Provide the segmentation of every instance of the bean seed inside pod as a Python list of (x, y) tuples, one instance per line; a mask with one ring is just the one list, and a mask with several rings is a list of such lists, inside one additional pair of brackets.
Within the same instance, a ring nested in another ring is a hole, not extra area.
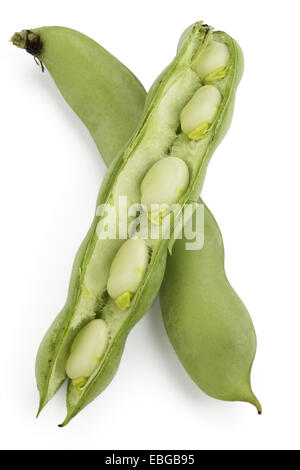
[(132, 299), (144, 277), (147, 267), (149, 259), (148, 249), (144, 241), (140, 239), (130, 239), (125, 241), (116, 254), (111, 265), (107, 286), (108, 293), (115, 301), (118, 306), (123, 310), (129, 307)]
[(189, 182), (189, 171), (187, 165), (182, 159), (175, 157), (165, 157), (154, 164), (145, 175), (141, 185), (141, 202), (147, 209), (149, 213), (153, 215), (153, 204), (157, 211), (162, 216), (167, 212), (166, 208), (177, 202), (187, 189)]
[(223, 43), (215, 41), (211, 41), (207, 47), (203, 51), (199, 57), (195, 62), (192, 67), (192, 68), (198, 75), (202, 80), (208, 83), (217, 80), (219, 80), (225, 77), (230, 59), (230, 55), (228, 47)]
[(104, 353), (108, 343), (109, 333), (108, 327), (105, 321), (101, 319), (96, 319), (91, 321), (79, 331), (73, 342), (70, 355), (66, 363), (66, 372), (69, 378), (72, 379), (74, 387), (78, 392), (86, 382), (88, 378), (96, 368)]
[(205, 138), (209, 127), (214, 120), (221, 102), (222, 97), (217, 87), (213, 85), (206, 85), (197, 90), (197, 91), (181, 112), (180, 117), (181, 127), (184, 133), (192, 140), (200, 140)]

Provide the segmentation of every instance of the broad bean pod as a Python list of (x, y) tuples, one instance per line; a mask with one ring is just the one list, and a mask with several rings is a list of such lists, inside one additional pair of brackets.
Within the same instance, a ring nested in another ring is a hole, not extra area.
[(180, 361), (194, 382), (208, 395), (221, 400), (249, 402), (255, 406), (260, 415), (262, 411), (261, 405), (252, 390), (250, 380), (251, 369), (256, 351), (256, 335), (250, 316), (245, 306), (228, 281), (224, 267), (224, 249), (221, 232), (213, 216), (205, 206), (204, 229), (205, 239), (203, 249), (188, 252), (185, 248), (186, 239), (177, 240), (172, 251), (172, 256), (169, 255), (165, 275), (160, 291), (160, 299), (165, 327), (169, 338)]
[[(209, 242), (205, 241), (204, 247), (200, 254), (193, 252), (196, 261), (194, 264), (195, 268), (197, 268), (197, 258), (199, 258), (200, 270), (201, 272), (201, 265), (204, 269), (204, 274), (206, 270), (206, 264), (211, 265), (209, 258), (205, 257), (202, 252), (205, 252)], [(205, 209), (205, 214), (206, 226), (207, 224), (207, 220), (212, 229), (205, 233), (206, 239), (207, 241), (207, 237), (214, 239), (214, 232), (218, 232), (218, 228), (213, 218), (207, 209)], [(187, 319), (188, 324), (188, 310), (187, 305), (184, 301), (185, 297), (185, 291), (177, 286), (176, 288), (176, 292), (180, 292), (183, 296), (181, 297), (183, 301), (181, 306), (181, 310), (182, 316)], [(194, 304), (195, 308), (199, 311), (200, 315), (199, 316), (201, 322), (201, 313), (203, 313), (203, 306), (205, 310), (205, 302), (203, 302), (203, 298), (200, 297), (199, 299), (195, 300)], [(164, 284), (170, 287), (166, 287), (163, 289), (163, 293), (168, 292), (172, 296), (172, 292), (173, 288), (169, 286), (168, 281), (167, 283), (169, 277), (172, 277), (172, 275), (169, 276), (169, 270), (167, 269), (166, 279)], [(178, 265), (178, 263), (174, 265), (174, 263), (168, 262), (172, 267), (173, 273), (177, 274), (177, 279), (180, 278), (180, 268)], [(233, 41), (228, 36), (223, 33), (214, 33), (214, 39), (217, 38), (217, 39), (221, 37), (224, 42), (224, 36), (228, 42)], [(184, 273), (182, 278), (188, 279), (194, 277), (192, 268), (190, 273), (187, 267)], [(164, 301), (162, 306), (165, 318), (167, 317), (170, 310), (167, 305), (164, 305)], [(236, 313), (239, 310), (242, 304), (238, 301), (233, 305), (233, 309)], [(184, 344), (177, 345), (173, 343), (177, 353), (183, 349), (184, 349)], [(213, 396), (216, 396), (216, 394), (210, 393), (209, 388), (204, 386), (200, 384), (201, 388), (205, 391)], [(198, 383), (195, 379), (193, 375), (195, 375), (189, 370), (194, 367), (191, 365), (186, 366), (186, 368), (194, 380)], [(197, 292), (201, 291), (201, 285), (202, 277), (198, 277), (198, 281)], [(228, 114), (227, 119), (227, 125), (228, 123), (230, 114), (232, 107), (228, 106), (227, 105), (226, 110)], [(177, 249), (175, 249), (173, 253), (172, 259), (175, 263), (177, 257)], [(220, 294), (220, 292), (217, 285), (215, 290), (212, 295)], [(197, 344), (194, 344), (194, 352), (197, 357), (198, 352), (197, 351)], [(166, 322), (168, 333), (170, 337), (172, 336), (170, 332), (170, 327), (168, 326), (168, 322)], [(227, 282), (227, 291), (233, 291), (229, 284)], [(251, 353), (254, 358), (255, 351), (255, 347), (253, 347)], [(243, 399), (243, 397), (238, 396), (238, 392), (234, 399)], [(224, 395), (216, 398), (230, 399)], [(95, 95), (99, 94), (99, 88), (95, 89)], [(223, 264), (222, 263), (221, 257), (217, 257), (219, 258), (219, 265)], [(218, 386), (222, 388), (222, 381), (219, 381)], [(213, 136), (216, 137), (220, 139), (220, 134), (216, 133), (218, 134)], [(238, 81), (238, 74), (236, 74), (236, 84)], [(223, 133), (226, 128), (226, 122), (223, 128)], [(210, 251), (210, 256), (213, 257), (214, 253)], [(186, 338), (186, 346), (188, 346), (188, 338)], [(225, 304), (227, 299), (225, 294), (224, 299)], [(235, 293), (232, 294), (239, 300)], [(211, 305), (209, 309), (213, 309), (213, 305)], [(85, 123), (88, 119), (83, 119)], [(60, 80), (56, 81), (59, 86), (59, 81)], [(255, 344), (252, 341), (252, 346)], [(45, 61), (47, 68), (48, 68), (46, 61)], [(254, 336), (255, 338), (254, 329), (253, 331)], [(176, 242), (176, 245), (180, 242)], [(183, 313), (186, 311), (186, 315)], [(127, 121), (124, 121), (124, 125), (125, 123)], [(101, 146), (98, 144), (99, 148)], [(180, 257), (178, 255), (178, 260)], [(193, 263), (190, 264), (193, 266)], [(249, 370), (246, 372), (249, 373)], [(188, 257), (185, 258), (188, 259)], [(238, 382), (238, 376), (237, 379)], [(71, 391), (72, 394), (72, 388)], [(232, 49), (231, 52), (232, 54)], [(239, 58), (240, 60), (240, 55)], [(223, 78), (225, 77), (220, 77)], [(74, 94), (74, 89), (73, 92)], [(76, 97), (76, 92), (75, 95)], [(203, 276), (203, 271), (202, 274)], [(253, 398), (252, 401), (253, 403)]]
[(87, 127), (105, 162), (109, 164), (117, 154), (126, 144), (139, 123), (145, 105), (145, 89), (132, 72), (106, 50), (93, 40), (85, 35), (69, 28), (53, 26), (26, 30), (14, 34), (11, 40), (13, 44), (25, 50), (35, 58), (44, 70), (44, 65), (50, 73), (61, 93), (67, 102)]

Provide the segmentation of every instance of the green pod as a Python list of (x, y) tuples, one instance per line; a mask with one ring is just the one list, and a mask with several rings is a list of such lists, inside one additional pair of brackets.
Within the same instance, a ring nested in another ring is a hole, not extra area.
[[(171, 233), (175, 226), (182, 207), (199, 194), (208, 162), (227, 125), (224, 119), (227, 115), (227, 110), (230, 105), (242, 72), (236, 62), (221, 87), (222, 101), (215, 119), (203, 141), (194, 143), (178, 130), (181, 110), (201, 85), (197, 76), (191, 69), (194, 58), (205, 45), (211, 33), (210, 28), (197, 23), (192, 29), (183, 47), (161, 77), (158, 85), (153, 92), (140, 127), (130, 142), (126, 150), (114, 161), (107, 174), (99, 194), (98, 204), (112, 201), (116, 208), (120, 195), (126, 195), (132, 205), (140, 202), (140, 186), (147, 171), (156, 163), (167, 155), (173, 156), (173, 150), (188, 165), (190, 177), (189, 187), (178, 202), (178, 207), (170, 221)], [(166, 227), (162, 222), (162, 234), (156, 239), (146, 238), (150, 253), (149, 264), (142, 282), (133, 297), (132, 302), (125, 314), (121, 314), (116, 304), (112, 303), (112, 299), (102, 298), (100, 317), (106, 321), (110, 330), (117, 325), (116, 331), (104, 356), (94, 373), (90, 377), (79, 395), (73, 385), (69, 382), (67, 397), (68, 414), (62, 425), (65, 425), (106, 387), (117, 367), (120, 356), (120, 350), (132, 325), (146, 312), (160, 286), (164, 272), (168, 241), (164, 236)], [(86, 279), (85, 290), (91, 291), (87, 273), (94, 257), (105, 250), (103, 243), (93, 235), (92, 250), (87, 250), (86, 258), (90, 260), (83, 278)], [(97, 278), (107, 279), (106, 265), (97, 270)], [(116, 254), (116, 240), (110, 240), (107, 249), (111, 253)], [(97, 286), (96, 296), (104, 294)], [(70, 346), (67, 339), (64, 349), (68, 350)], [(121, 317), (123, 322), (120, 327)]]
[[(209, 245), (209, 240), (211, 236), (213, 239), (214, 232), (218, 232), (218, 228), (216, 223), (210, 215), (209, 211), (205, 209), (205, 222), (207, 226), (207, 218), (209, 219), (209, 223), (211, 227), (211, 232), (205, 233), (205, 243), (202, 252), (202, 256), (198, 256), (198, 253), (193, 252), (196, 256), (199, 263), (200, 270), (205, 271), (210, 264), (210, 260), (208, 256), (203, 255), (206, 251)], [(89, 128), (89, 121), (88, 116), (90, 112), (94, 113), (97, 112), (97, 107), (94, 105), (97, 101), (97, 93), (101, 96), (102, 92), (101, 88), (98, 87), (93, 90), (92, 96), (96, 97), (96, 100), (92, 99), (88, 102), (84, 109), (80, 110), (83, 115), (82, 119)], [(59, 78), (56, 82), (60, 89), (72, 86), (73, 99), (76, 104), (76, 94), (80, 94), (80, 90), (75, 87), (79, 84), (74, 82), (73, 76), (68, 74), (64, 77), (62, 73)], [(170, 265), (171, 261), (175, 261), (172, 264), (172, 269), (174, 269), (176, 274), (180, 277), (181, 272), (178, 263), (176, 263), (177, 252), (175, 249), (173, 255), (168, 262)], [(237, 82), (242, 69), (241, 62), (241, 55), (237, 46), (235, 42), (232, 45), (232, 49), (236, 49), (236, 53), (235, 55), (239, 56), (239, 66), (236, 71), (238, 72), (236, 76)], [(230, 121), (230, 115), (232, 111), (233, 107), (233, 99), (229, 105), (226, 109), (228, 117), (223, 125), (223, 133), (225, 132), (228, 125)], [(200, 297), (197, 301), (197, 305), (199, 312), (205, 312), (207, 308), (207, 302)], [(49, 48), (55, 46), (59, 43), (48, 40), (52, 38), (47, 37), (47, 42), (43, 36), (43, 43), (45, 40), (45, 46), (47, 43), (47, 48), (45, 49), (47, 52), (51, 49)], [(169, 269), (167, 269), (164, 286), (164, 294), (166, 290), (165, 286), (169, 285), (169, 291), (172, 297), (172, 287), (170, 287), (172, 284), (167, 282), (170, 276)], [(225, 309), (233, 308), (231, 309), (238, 308), (238, 302), (236, 307), (235, 304), (227, 305), (227, 299), (226, 294), (223, 301)], [(159, 77), (156, 83), (152, 88), (150, 96), (148, 99), (148, 104), (151, 100), (151, 95), (153, 96), (155, 89), (159, 83), (162, 77)], [(138, 101), (140, 98), (140, 85), (138, 81), (136, 81), (136, 94)], [(214, 37), (221, 35), (224, 41), (224, 36), (227, 41), (231, 39), (231, 38), (223, 33), (214, 33)], [(101, 133), (93, 133), (91, 128), (90, 130), (92, 135), (96, 136), (96, 142), (99, 148), (101, 148), (101, 142), (97, 141), (97, 135), (101, 135)], [(188, 316), (189, 312), (185, 307), (183, 302), (182, 309), (182, 316)], [(184, 276), (185, 280), (192, 279), (193, 273), (185, 272)], [(105, 162), (106, 160), (107, 164), (114, 156), (112, 152), (111, 154), (106, 154)], [(65, 325), (64, 316), (62, 315), (57, 328), (59, 330), (61, 325)], [(162, 305), (165, 318), (168, 314), (168, 305)], [(193, 27), (193, 26), (187, 30), (185, 34), (185, 39), (188, 37)], [(214, 286), (216, 287), (216, 292), (214, 292), (214, 296), (219, 296), (222, 294), (218, 290), (218, 286)], [(201, 283), (203, 278), (200, 278), (196, 289), (201, 289)], [(94, 399), (93, 389), (92, 393), (86, 394), (86, 397), (93, 397), (88, 400)], [(227, 290), (233, 292), (231, 286), (225, 283), (223, 287), (227, 285)], [(41, 28), (41, 35), (48, 29), (55, 29), (53, 28)], [(100, 387), (94, 389), (97, 390), (96, 395), (103, 389), (100, 383)], [(64, 64), (60, 64), (62, 72), (65, 68)], [(100, 128), (103, 124), (103, 122), (99, 121), (98, 125)], [(124, 125), (126, 128), (127, 120), (125, 117), (124, 121)], [(212, 303), (209, 308), (213, 310), (214, 305)], [(51, 335), (51, 329), (48, 336), (56, 337), (55, 335)], [(113, 120), (110, 124), (113, 129), (114, 125)], [(179, 348), (174, 345), (178, 354)], [(118, 138), (118, 135), (114, 133), (114, 138)], [(85, 49), (84, 53), (88, 53), (88, 49)], [(93, 70), (91, 66), (90, 71), (91, 75)], [(85, 36), (80, 35), (81, 40)], [(103, 377), (107, 374), (103, 371)], [(70, 393), (73, 391), (70, 385)], [(60, 84), (59, 79), (62, 80), (62, 84)], [(55, 61), (55, 54), (52, 55)], [(86, 72), (87, 74), (89, 70), (87, 68)], [(73, 109), (76, 111), (76, 105)], [(180, 292), (184, 294), (181, 288)], [(184, 43), (183, 39), (180, 44)], [(43, 59), (46, 65), (46, 61), (47, 60)], [(216, 136), (220, 138), (220, 134)], [(188, 373), (190, 368), (187, 368)], [(49, 345), (51, 347), (51, 340)], [(180, 50), (181, 46), (177, 49)], [(128, 137), (130, 135), (128, 132)], [(122, 342), (120, 339), (120, 344)]]
[[(231, 49), (232, 65), (227, 76), (218, 87), (223, 98), (214, 121), (208, 130), (204, 139), (199, 142), (193, 142), (179, 130), (180, 112), (201, 85), (197, 75), (191, 70), (191, 65), (212, 34), (211, 28), (197, 23), (191, 30), (184, 45), (168, 68), (164, 72), (154, 90), (140, 127), (127, 148), (114, 162), (110, 168), (100, 191), (97, 205), (112, 200), (116, 206), (120, 195), (126, 195), (130, 203), (138, 203), (140, 199), (140, 185), (147, 171), (160, 159), (167, 155), (182, 158), (189, 168), (190, 180), (188, 189), (178, 202), (180, 208), (198, 196), (202, 186), (207, 164), (215, 148), (227, 129), (228, 110), (231, 105), (241, 74), (241, 66), (235, 53), (235, 49)], [(168, 241), (162, 235), (157, 240), (147, 239), (151, 253), (149, 265), (142, 283), (133, 298), (131, 305), (123, 319), (123, 325), (118, 324), (117, 331), (96, 371), (89, 379), (79, 396), (72, 385), (69, 385), (67, 402), (68, 412), (64, 425), (95, 397), (107, 383), (105, 370), (110, 370), (109, 363), (114, 351), (117, 352), (124, 340), (123, 331), (127, 334), (130, 328), (146, 311), (150, 305), (160, 285), (164, 271)], [(89, 293), (94, 280), (89, 284), (88, 272), (92, 270), (95, 277), (95, 270), (98, 278), (105, 279), (107, 267), (103, 261), (99, 270), (99, 259), (97, 259), (97, 270), (92, 269), (93, 259), (98, 258), (103, 251), (103, 242), (95, 239), (95, 233), (85, 256), (87, 263), (82, 276), (82, 284)], [(101, 307), (100, 315), (108, 324), (115, 315), (120, 313), (108, 300)], [(70, 326), (63, 346), (59, 350), (69, 350), (74, 327)], [(107, 252), (115, 254), (117, 240), (109, 240)], [(180, 214), (180, 209), (177, 209), (171, 222), (171, 232)], [(73, 309), (70, 320), (71, 326), (81, 308)], [(94, 295), (100, 296), (104, 293), (98, 285)], [(87, 315), (87, 303), (85, 303), (85, 319)], [(165, 227), (163, 223), (162, 229), (163, 235)]]
[(89, 130), (106, 164), (110, 163), (113, 157), (125, 146), (138, 124), (144, 107), (145, 99), (145, 91), (143, 87), (131, 71), (97, 43), (88, 37), (72, 29), (54, 26), (21, 31), (20, 33), (15, 33), (11, 40), (16, 45), (34, 56), (48, 70), (65, 99)]
[[(110, 164), (114, 156), (124, 147), (136, 128), (143, 112), (146, 94), (144, 88), (133, 74), (113, 56), (94, 41), (79, 32), (63, 27), (43, 27), (32, 31), (26, 30), (13, 36), (12, 41), (17, 46), (25, 49), (46, 66), (65, 99), (87, 127), (91, 134), (105, 162)], [(66, 304), (47, 332), (39, 348), (36, 360), (36, 378), (40, 396), (39, 413), (54, 394), (65, 379), (65, 364), (69, 354), (69, 347), (79, 328), (73, 328), (70, 320), (78, 299), (81, 286), (81, 277), (85, 264), (85, 256), (97, 224), (95, 222), (90, 229), (77, 254), (74, 262)], [(95, 312), (83, 319), (82, 326), (97, 315)], [(114, 368), (110, 367), (110, 377), (114, 375)], [(98, 307), (101, 306), (101, 299), (98, 299)], [(112, 362), (119, 363), (112, 357)], [(122, 356), (117, 352), (116, 357)]]
[(241, 300), (231, 286), (227, 279), (224, 267), (224, 250), (222, 236), (214, 217), (205, 206), (204, 229), (205, 238), (203, 248), (199, 250), (187, 251), (185, 247), (186, 239), (177, 240), (172, 251), (172, 256), (168, 257), (166, 272), (160, 291), (160, 299), (164, 322), (168, 336), (180, 361), (194, 382), (207, 394), (218, 399), (232, 401), (244, 401), (253, 404), (261, 414), (261, 405), (251, 390), (250, 377), (251, 369), (256, 350), (256, 337), (253, 325), (249, 314)]

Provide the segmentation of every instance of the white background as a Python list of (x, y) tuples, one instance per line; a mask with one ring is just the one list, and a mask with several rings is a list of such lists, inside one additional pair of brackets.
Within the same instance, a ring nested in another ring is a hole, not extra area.
[[(300, 449), (299, 427), (300, 411), (299, 210), (298, 206), (300, 165), (299, 138), (299, 4), (296, 0), (276, 1), (188, 0), (80, 1), (54, 0), (50, 2), (16, 1), (2, 4), (0, 21), (1, 97), (1, 157), (0, 161), (1, 239), (1, 307), (0, 352), (1, 356), (0, 447), (6, 449)], [(38, 401), (34, 375), (35, 354), (43, 333), (64, 303), (74, 255), (91, 222), (97, 193), (105, 168), (87, 131), (63, 100), (47, 72), (43, 75), (29, 55), (11, 46), (7, 41), (16, 30), (56, 24), (76, 28), (97, 40), (135, 72), (147, 89), (158, 74), (173, 58), (180, 33), (191, 23), (200, 19), (227, 32), (239, 41), (245, 56), (245, 73), (238, 91), (233, 123), (228, 134), (212, 159), (202, 195), (219, 222), (224, 237), (227, 275), (252, 314), (258, 337), (258, 349), (252, 373), (253, 388), (263, 404), (263, 414), (260, 418), (250, 405), (217, 401), (204, 395), (186, 374), (170, 345), (163, 326), (158, 301), (130, 334), (118, 373), (104, 393), (63, 429), (56, 427), (65, 415), (65, 389), (60, 390), (36, 421), (35, 417)]]

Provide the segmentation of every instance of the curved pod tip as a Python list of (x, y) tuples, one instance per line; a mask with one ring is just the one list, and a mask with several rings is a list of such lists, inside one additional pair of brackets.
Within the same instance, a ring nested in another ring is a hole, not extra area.
[(38, 418), (41, 412), (43, 407), (41, 406), (40, 405), (36, 415), (36, 420)]
[(42, 411), (47, 403), (48, 402), (43, 401), (45, 400), (40, 399), (39, 407), (36, 415), (36, 420), (39, 417)]
[(258, 415), (262, 415), (262, 406), (258, 399), (257, 399), (255, 395), (253, 395), (253, 399), (250, 403), (254, 405), (256, 407)]
[(256, 408), (258, 414), (261, 415), (262, 415), (262, 406), (260, 402), (252, 391), (251, 389), (250, 393), (251, 394), (242, 400), (243, 401), (252, 405)]
[(59, 424), (58, 425), (59, 428), (63, 428), (64, 427), (71, 421), (74, 416), (70, 415), (67, 415), (63, 422)]

